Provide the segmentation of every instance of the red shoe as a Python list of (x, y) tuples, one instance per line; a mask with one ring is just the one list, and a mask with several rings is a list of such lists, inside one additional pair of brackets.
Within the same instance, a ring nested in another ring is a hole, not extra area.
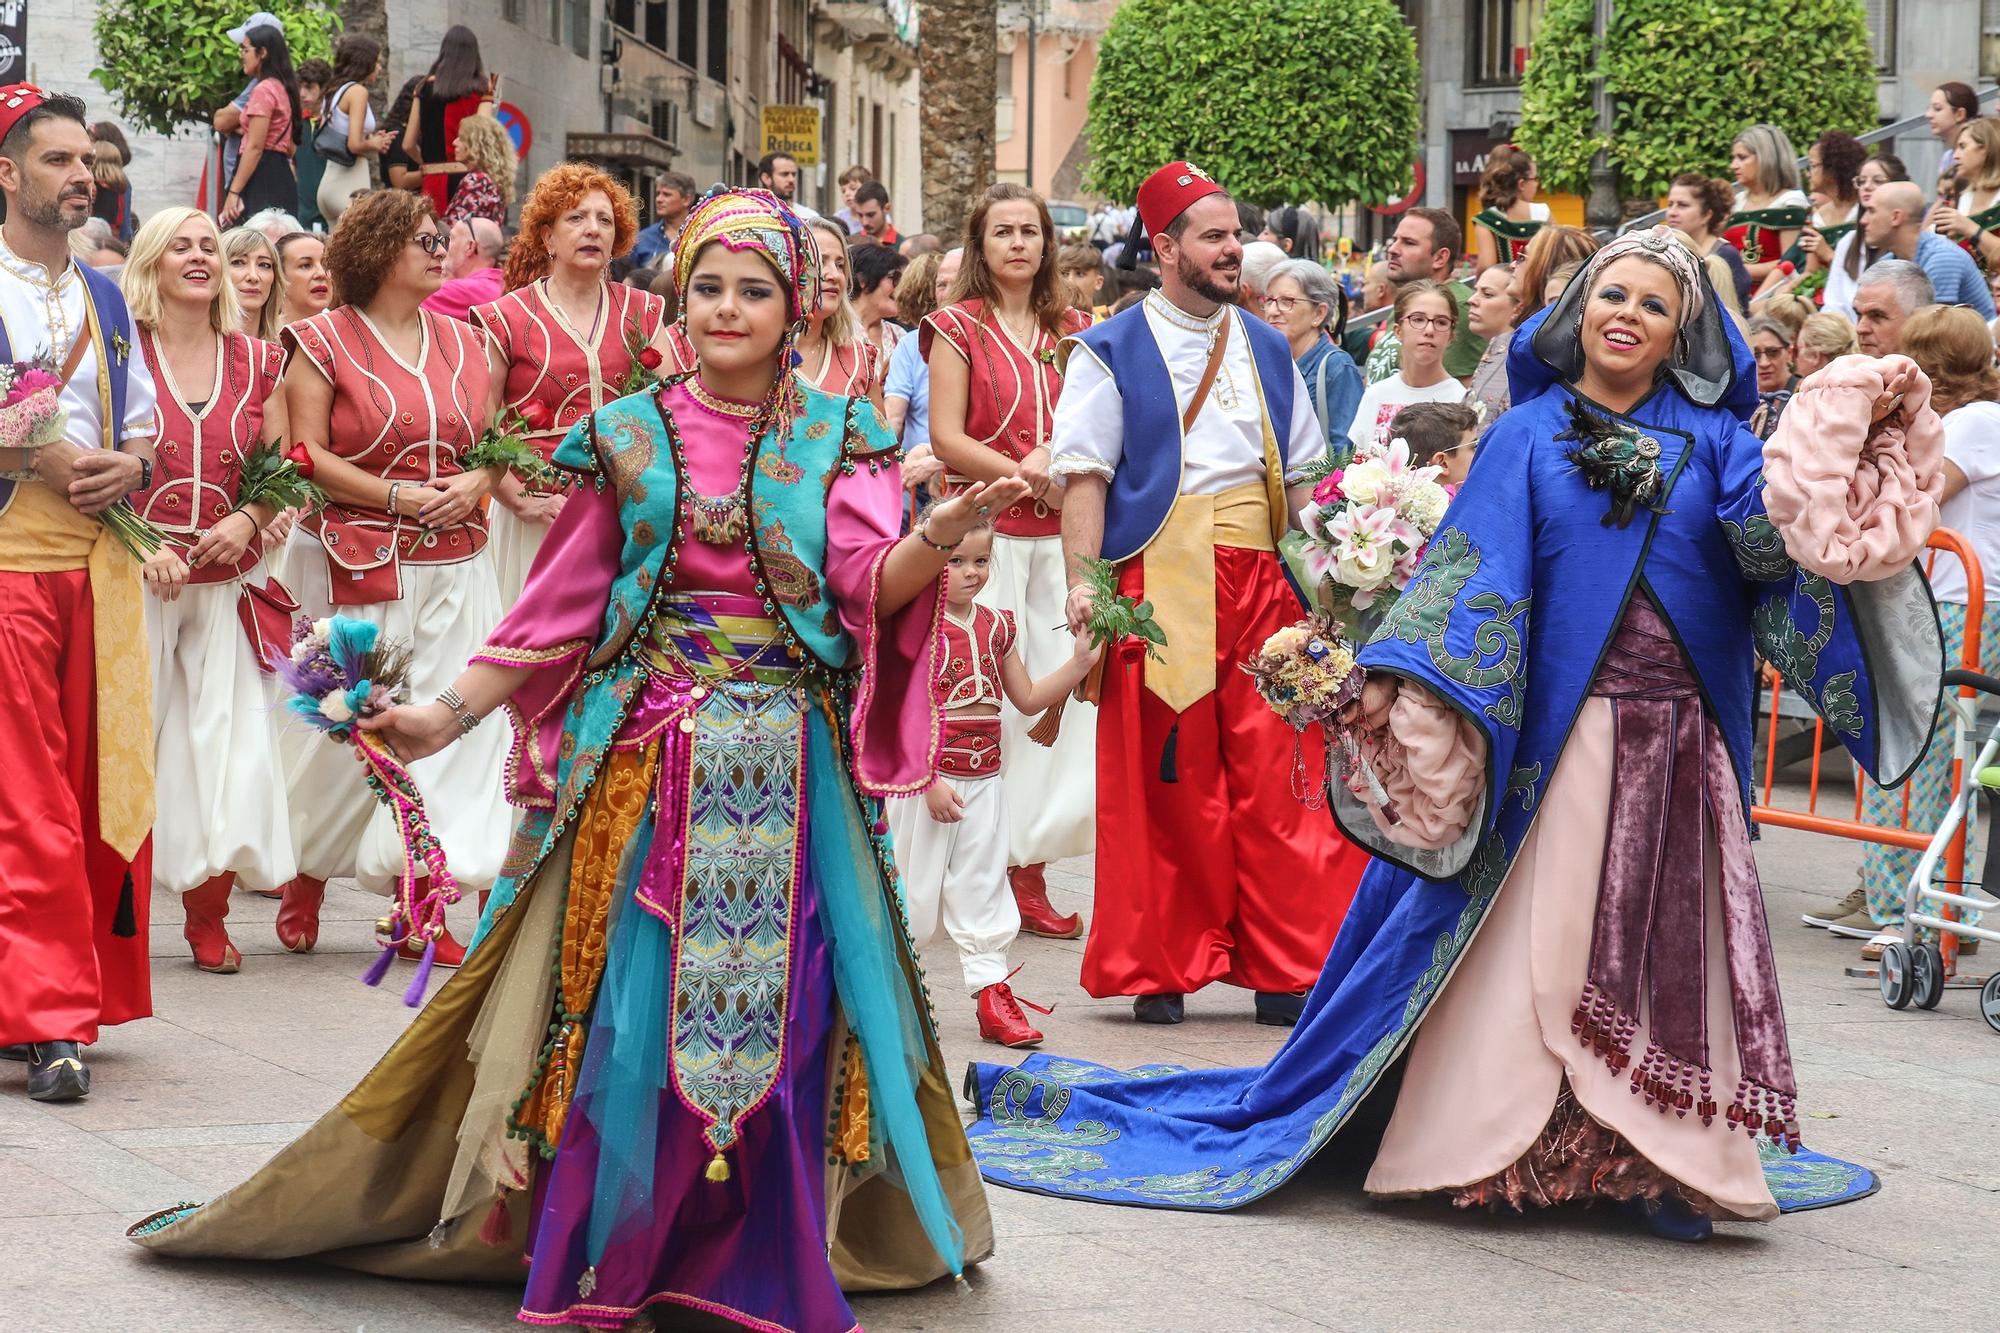
[(275, 922), (275, 930), (280, 943), (291, 953), (308, 953), (316, 946), (320, 923), (319, 918), (325, 890), (325, 881), (301, 875), (284, 886), (282, 900)]
[(233, 974), (240, 970), (241, 955), (228, 937), (224, 923), (228, 909), (228, 898), (234, 882), (234, 874), (225, 874), (211, 878), (196, 888), (181, 894), (185, 915), (184, 937), (192, 947), (194, 962), (200, 971), (218, 974)]
[[(448, 929), (439, 936), (433, 962), (433, 967), (456, 968), (462, 965), (466, 956), (465, 947), (453, 938)], [(411, 941), (406, 941), (399, 949), (399, 958), (420, 963), (425, 949)]]
[(1021, 918), (1021, 930), (1026, 934), (1055, 939), (1076, 939), (1083, 935), (1084, 929), (1080, 914), (1059, 915), (1048, 899), (1043, 864), (1010, 867), (1008, 876)]
[(1004, 981), (988, 985), (977, 993), (977, 1013), (981, 1038), (1012, 1048), (1027, 1048), (1039, 1045), (1043, 1040), (1043, 1034), (1030, 1025), (1009, 985)]

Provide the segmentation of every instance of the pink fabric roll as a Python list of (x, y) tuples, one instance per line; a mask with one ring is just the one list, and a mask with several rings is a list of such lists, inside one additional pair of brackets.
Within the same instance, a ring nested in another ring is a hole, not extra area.
[[(1943, 427), (1930, 402), (1931, 384), (1911, 359), (1900, 355), (1883, 358), (1843, 356), (1806, 379), (1786, 409), (1774, 434), (1763, 446), (1766, 509), (1784, 539), (1788, 553), (1802, 567), (1843, 584), (1880, 579), (1911, 565), (1937, 526), (1942, 495)], [(1899, 406), (1880, 421), (1871, 421), (1878, 399), (1902, 393)]]
[(1365, 773), (1355, 773), (1349, 787), (1365, 802), (1383, 835), (1400, 845), (1431, 850), (1450, 846), (1464, 834), (1478, 810), (1485, 779), (1486, 739), (1482, 732), (1422, 685), (1400, 677), (1380, 675), (1368, 680), (1359, 699), (1360, 713), (1349, 733), (1389, 799), (1386, 806), (1376, 804)]

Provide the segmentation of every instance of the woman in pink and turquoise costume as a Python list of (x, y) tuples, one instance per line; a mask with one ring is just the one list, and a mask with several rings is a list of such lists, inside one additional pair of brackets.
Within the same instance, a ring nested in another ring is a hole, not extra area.
[(516, 606), (446, 694), (370, 721), (406, 761), (442, 748), (506, 704), (517, 727), (510, 791), (525, 812), (468, 961), (356, 1091), (253, 1180), (205, 1208), (168, 1210), (133, 1229), (142, 1245), (180, 1255), (320, 1258), (404, 1276), (517, 1278), (528, 1259), (522, 1321), (622, 1329), (649, 1307), (683, 1306), (755, 1329), (849, 1331), (856, 1323), (841, 1290), (909, 1287), (954, 1274), (991, 1252), (991, 1220), (941, 1065), (929, 1004), (897, 906), (878, 797), (919, 790), (933, 778), (939, 721), (924, 684), (939, 636), (940, 572), (975, 516), (1021, 498), (1017, 479), (976, 488), (936, 512), (925, 530), (899, 538), (900, 479), (894, 442), (866, 399), (824, 395), (791, 375), (793, 341), (818, 290), (817, 255), (805, 226), (774, 195), (744, 191), (711, 197), (688, 217), (674, 269), (696, 369), (599, 409), (569, 432), (554, 457), (582, 481), (555, 523)]
[(1358, 657), (1368, 681), (1341, 728), (1369, 765), (1329, 793), (1343, 833), (1375, 854), (1294, 1034), (1264, 1069), (1128, 1074), (1037, 1057), (1018, 1069), (978, 1067), (975, 1146), (990, 1181), (1074, 1197), (1182, 1208), (1233, 1209), (1278, 1188), (1382, 1086), (1395, 1088), (1365, 1187), (1374, 1196), (1444, 1195), (1462, 1206), (1525, 1208), (1618, 1202), (1673, 1239), (1704, 1239), (1714, 1220), (1759, 1220), (1872, 1192), (1866, 1169), (1800, 1151), (1797, 1089), (1746, 817), (1756, 650), (1773, 663), (1868, 771), (1890, 786), (1905, 779), (1925, 747), (1943, 655), (1934, 605), (1914, 560), (1937, 521), (1943, 439), (1925, 379), (1909, 359), (1847, 357), (1807, 380), (1769, 443), (1744, 426), (1757, 398), (1749, 353), (1687, 249), (1661, 229), (1614, 240), (1512, 342), (1511, 409), (1494, 424), (1411, 583)]

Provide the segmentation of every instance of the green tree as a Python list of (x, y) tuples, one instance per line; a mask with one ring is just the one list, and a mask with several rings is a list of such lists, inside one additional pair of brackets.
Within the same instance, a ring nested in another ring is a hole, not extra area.
[(1114, 198), (1130, 199), (1151, 170), (1183, 156), (1214, 176), (1238, 197), (1264, 206), (1311, 201), (1329, 205), (1396, 198), (1409, 190), (1419, 145), (1421, 80), (1412, 35), (1393, 0), (1125, 0), (1102, 40), (1089, 100), (1090, 188)]
[[(1861, 0), (1618, 0), (1604, 47), (1603, 75), (1613, 102), (1613, 132), (1605, 146), (1622, 195), (1644, 198), (1663, 194), (1674, 175), (1691, 170), (1723, 175), (1734, 136), (1750, 123), (1767, 122), (1782, 127), (1800, 152), (1828, 129), (1860, 133), (1878, 121), (1876, 82), (1865, 8)], [(1580, 192), (1587, 188), (1590, 159), (1599, 145), (1591, 92), (1597, 66), (1592, 35), (1592, 0), (1549, 0), (1524, 74), (1519, 142), (1536, 160), (1547, 187)]]
[[(107, 0), (98, 10), (94, 31), (100, 63), (91, 76), (110, 93), (127, 125), (169, 134), (204, 121), (241, 91), (244, 82), (237, 49), (225, 34), (245, 17), (241, 0)], [(318, 0), (265, 0), (267, 10), (282, 20), (293, 62), (329, 57), (338, 22), (336, 11)]]

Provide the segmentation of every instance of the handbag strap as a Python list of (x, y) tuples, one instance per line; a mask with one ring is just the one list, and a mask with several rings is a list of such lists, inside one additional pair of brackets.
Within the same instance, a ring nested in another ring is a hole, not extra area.
[(1226, 309), (1220, 328), (1211, 348), (1209, 356), (1203, 375), (1187, 408), (1182, 415), (1181, 426), (1184, 435), (1192, 426), (1208, 397), (1222, 365), (1233, 321)]

